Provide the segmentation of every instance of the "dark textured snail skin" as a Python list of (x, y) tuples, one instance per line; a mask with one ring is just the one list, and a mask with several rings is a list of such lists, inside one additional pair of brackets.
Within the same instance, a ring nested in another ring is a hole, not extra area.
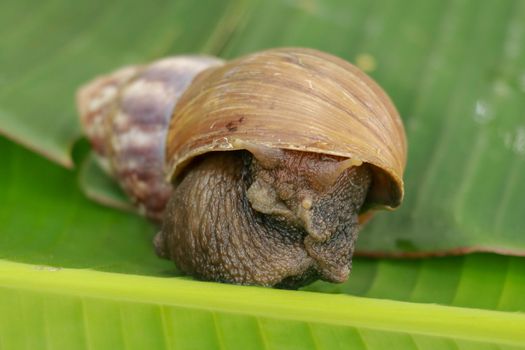
[(349, 275), (354, 244), (359, 227), (358, 214), (367, 194), (371, 179), (370, 171), (366, 165), (348, 168), (330, 179), (338, 163), (338, 158), (305, 152), (283, 151), (270, 161), (266, 158), (261, 162), (245, 151), (232, 152), (214, 152), (196, 160), (175, 189), (167, 208), (162, 229), (154, 241), (159, 255), (173, 260), (182, 271), (205, 280), (251, 285), (275, 286), (287, 288), (296, 288), (319, 278), (331, 282), (344, 282)]

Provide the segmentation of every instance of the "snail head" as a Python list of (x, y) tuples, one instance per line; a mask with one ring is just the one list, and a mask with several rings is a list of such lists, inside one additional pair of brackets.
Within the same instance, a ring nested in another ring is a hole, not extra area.
[(252, 171), (253, 182), (247, 191), (247, 196), (254, 210), (265, 215), (273, 216), (285, 224), (300, 228), (305, 234), (303, 245), (309, 256), (314, 260), (315, 269), (322, 279), (337, 282), (345, 281), (350, 271), (350, 262), (359, 227), (358, 216), (366, 198), (371, 181), (371, 174), (367, 166), (355, 161), (322, 154), (257, 147), (249, 149), (254, 156)]

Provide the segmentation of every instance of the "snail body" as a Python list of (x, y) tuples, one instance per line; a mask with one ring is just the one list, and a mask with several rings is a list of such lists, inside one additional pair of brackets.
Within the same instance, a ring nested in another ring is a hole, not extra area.
[[(406, 160), (406, 142), (402, 123), (390, 100), (377, 84), (348, 62), (315, 50), (286, 48), (263, 51), (228, 62), (207, 58), (188, 74), (185, 84), (179, 83), (175, 73), (169, 78), (162, 74), (162, 83), (170, 88), (154, 90), (146, 84), (158, 63), (139, 68), (128, 68), (96, 80), (80, 90), (78, 99), (83, 123), (95, 149), (109, 170), (147, 215), (163, 222), (154, 242), (158, 255), (174, 260), (179, 269), (200, 279), (234, 283), (295, 288), (317, 279), (342, 283), (348, 276), (359, 224), (371, 210), (383, 208), (392, 209), (400, 205), (403, 195), (402, 176)], [(107, 85), (113, 87), (114, 95), (106, 99), (106, 103), (93, 103)], [(152, 137), (136, 137), (128, 131), (134, 128), (151, 131)], [(145, 185), (137, 189), (136, 179), (142, 179)], [(167, 95), (163, 90), (177, 91)], [(135, 116), (126, 119), (122, 114)], [(123, 139), (122, 130), (128, 133)], [(163, 61), (174, 62), (176, 58)]]

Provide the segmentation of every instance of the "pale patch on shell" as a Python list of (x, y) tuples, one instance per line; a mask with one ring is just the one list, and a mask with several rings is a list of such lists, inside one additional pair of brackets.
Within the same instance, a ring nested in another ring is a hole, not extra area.
[(157, 149), (156, 145), (157, 145), (159, 139), (165, 138), (166, 130), (162, 128), (154, 128), (157, 130), (145, 130), (139, 127), (133, 126), (128, 131), (120, 133), (117, 137), (113, 135), (112, 142), (113, 150), (116, 152), (122, 152), (131, 149)]
[(88, 110), (89, 112), (93, 112), (99, 109), (104, 105), (111, 101), (111, 100), (117, 96), (118, 90), (116, 86), (111, 85), (103, 87), (100, 91), (100, 93), (91, 100), (88, 105)]
[(173, 94), (173, 88), (163, 82), (159, 81), (155, 81), (138, 79), (130, 84), (125, 91), (125, 98), (130, 99), (139, 99), (152, 98), (156, 100), (163, 98), (166, 99)]
[(201, 70), (207, 68), (211, 65), (216, 64), (222, 62), (222, 60), (209, 56), (202, 56), (189, 55), (185, 56), (168, 57), (155, 62), (150, 67), (171, 69), (175, 69), (180, 71), (197, 70)]

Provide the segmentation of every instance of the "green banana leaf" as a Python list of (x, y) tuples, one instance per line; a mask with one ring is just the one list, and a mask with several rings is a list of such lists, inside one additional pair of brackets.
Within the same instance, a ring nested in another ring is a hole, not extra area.
[[(209, 349), (218, 348), (259, 349), (273, 348), (332, 349), (437, 348), (514, 349), (525, 348), (525, 258), (485, 254), (420, 260), (356, 259), (350, 280), (341, 286), (318, 282), (301, 291), (287, 291), (199, 282), (179, 274), (171, 263), (156, 257), (150, 244), (156, 228), (137, 216), (96, 204), (84, 197), (77, 185), (74, 172), (60, 167), (4, 139), (0, 139), (5, 168), (0, 174), (1, 187), (0, 286), (0, 349), (11, 349), (48, 347), (52, 349), (187, 348)], [(80, 145), (76, 153), (78, 160), (85, 156), (86, 148)]]
[[(71, 150), (80, 133), (74, 105), (75, 88), (93, 76), (130, 63), (144, 62), (167, 55), (185, 52), (203, 52), (228, 58), (274, 46), (310, 46), (336, 54), (361, 66), (389, 92), (406, 123), (409, 145), (405, 203), (398, 212), (378, 214), (362, 231), (358, 249), (365, 254), (420, 255), (445, 251), (486, 250), (522, 255), (525, 245), (523, 207), (525, 156), (525, 2), (519, 1), (484, 2), (472, 0), (426, 1), (290, 0), (114, 2), (52, 0), (43, 2), (6, 0), (0, 4), (0, 131), (12, 141), (0, 137), (0, 349), (40, 348), (63, 349), (167, 348), (311, 349), (525, 349), (525, 258), (490, 254), (408, 260), (356, 258), (350, 280), (340, 286), (319, 282), (297, 292), (199, 282), (180, 275), (172, 264), (155, 256), (150, 242), (158, 228), (132, 213), (117, 188), (90, 162), (86, 143), (77, 144), (72, 161)], [(19, 146), (16, 142), (63, 165), (83, 164), (82, 170), (67, 170)], [(116, 210), (89, 200), (85, 194), (125, 210)]]

